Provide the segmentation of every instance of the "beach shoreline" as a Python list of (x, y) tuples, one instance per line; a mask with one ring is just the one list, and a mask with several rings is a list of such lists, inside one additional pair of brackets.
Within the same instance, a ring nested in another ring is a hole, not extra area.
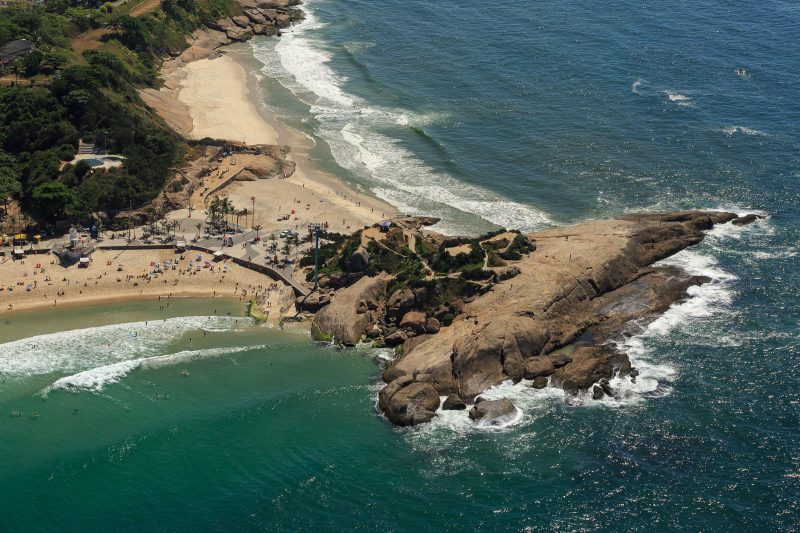
[(30, 311), (132, 300), (154, 300), (166, 302), (174, 298), (237, 298), (245, 305), (254, 299), (263, 307), (268, 323), (278, 323), (294, 300), (294, 293), (290, 287), (270, 279), (257, 272), (230, 262), (214, 263), (195, 259), (199, 256), (209, 260), (210, 256), (193, 252), (182, 254), (169, 250), (158, 249), (117, 251), (100, 249), (93, 253), (91, 263), (85, 269), (75, 265), (64, 268), (53, 256), (29, 257), (23, 260), (5, 261), (0, 269), (0, 284), (3, 304), (0, 310), (0, 316), (7, 316), (19, 311)]
[(214, 50), (201, 49), (193, 45), (179, 57), (167, 60), (162, 64), (161, 73), (164, 83), (162, 89), (144, 89), (140, 94), (145, 101), (178, 133), (192, 142), (207, 138), (283, 147), (286, 152), (286, 161), (295, 168), (291, 174), (279, 180), (273, 178), (247, 182), (235, 182), (215, 194), (229, 197), (238, 204), (249, 205), (252, 198), (270, 198), (256, 211), (269, 212), (269, 216), (255, 219), (268, 232), (273, 231), (273, 213), (283, 213), (287, 204), (303, 206), (304, 222), (327, 222), (330, 231), (350, 233), (365, 225), (371, 225), (399, 214), (396, 208), (367, 191), (357, 189), (343, 179), (319, 167), (310, 156), (316, 141), (286, 123), (269, 110), (261, 100), (259, 78), (253, 68), (253, 63), (258, 61), (248, 43), (231, 43)]

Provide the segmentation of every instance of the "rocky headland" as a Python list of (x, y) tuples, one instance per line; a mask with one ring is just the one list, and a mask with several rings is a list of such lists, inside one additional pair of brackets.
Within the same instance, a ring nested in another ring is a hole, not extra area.
[(485, 401), (479, 394), (502, 382), (528, 380), (533, 388), (560, 387), (567, 391), (567, 399), (583, 390), (596, 399), (617, 394), (608, 383), (616, 375), (636, 377), (637, 371), (615, 341), (636, 332), (676, 302), (685, 298), (690, 287), (710, 282), (709, 278), (689, 275), (680, 269), (655, 263), (703, 240), (705, 231), (718, 224), (751, 222), (755, 219), (725, 212), (693, 211), (629, 215), (528, 234), (502, 231), (476, 239), (451, 239), (422, 229), (437, 219), (408, 217), (393, 220), (391, 229), (369, 228), (333, 246), (338, 252), (325, 263), (329, 272), (321, 278), (321, 290), (313, 296), (315, 338), (351, 346), (367, 340), (377, 346), (396, 346), (397, 356), (382, 373), (386, 385), (379, 393), (379, 407), (392, 423), (405, 426), (429, 422), (439, 409), (470, 409), (470, 418), (481, 424), (495, 425), (516, 417), (516, 407), (508, 400)]

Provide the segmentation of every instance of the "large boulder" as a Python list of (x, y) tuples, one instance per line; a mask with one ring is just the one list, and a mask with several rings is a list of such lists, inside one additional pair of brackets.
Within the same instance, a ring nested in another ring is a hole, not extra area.
[(517, 418), (519, 411), (509, 399), (501, 399), (499, 400), (484, 400), (472, 407), (469, 413), (469, 418), (475, 421), (481, 425), (490, 426), (500, 426), (505, 425), (513, 421)]
[(351, 256), (349, 260), (349, 265), (351, 270), (355, 272), (361, 272), (365, 271), (368, 267), (370, 263), (370, 256), (367, 250), (363, 247), (359, 247)]
[(425, 322), (425, 332), (431, 334), (435, 334), (439, 332), (441, 328), (440, 323), (436, 318), (430, 316)]
[(388, 300), (387, 307), (391, 309), (398, 309), (404, 312), (411, 309), (415, 303), (415, 295), (410, 289), (399, 289), (390, 296)]
[(525, 364), (523, 376), (526, 379), (532, 380), (540, 376), (550, 376), (555, 372), (555, 368), (550, 359), (544, 355), (525, 359)]
[(549, 382), (548, 378), (543, 376), (538, 376), (534, 378), (531, 386), (535, 389), (543, 389), (547, 387)]
[(244, 10), (243, 13), (252, 23), (257, 24), (266, 24), (268, 19), (261, 13), (257, 11), (253, 10)]
[(588, 346), (576, 349), (572, 356), (572, 362), (556, 370), (553, 374), (553, 378), (556, 383), (560, 383), (565, 390), (585, 390), (604, 378), (609, 379), (619, 372), (625, 374), (631, 371), (630, 362), (626, 354), (620, 353), (608, 346)]
[(425, 324), (426, 322), (426, 316), (424, 312), (418, 311), (409, 311), (403, 315), (399, 325), (402, 328), (410, 330), (416, 334), (421, 334), (426, 332)]
[(241, 28), (249, 28), (250, 26), (250, 19), (246, 16), (241, 15), (243, 16), (237, 16), (231, 17), (232, 22)]
[(386, 316), (388, 320), (395, 321), (399, 321), (403, 315), (414, 307), (416, 300), (413, 292), (408, 289), (399, 289), (390, 295), (387, 302), (387, 307)]
[(253, 30), (250, 28), (241, 28), (237, 27), (228, 29), (226, 32), (227, 37), (232, 40), (237, 41), (243, 42), (248, 40), (252, 38), (254, 34)]
[(753, 214), (749, 214), (744, 216), (736, 218), (730, 222), (735, 225), (740, 226), (746, 225), (754, 222), (760, 218), (758, 215)]
[(393, 424), (404, 426), (410, 426), (430, 421), (435, 415), (440, 403), (440, 396), (430, 381), (416, 382), (413, 376), (403, 376), (393, 381), (381, 390), (379, 394), (379, 407)]
[(408, 339), (408, 335), (405, 331), (401, 330), (396, 330), (384, 338), (384, 342), (387, 346), (392, 347), (400, 345), (404, 343)]
[(491, 386), (497, 385), (508, 379), (517, 382), (522, 379), (524, 371), (523, 362), (525, 358), (539, 354), (547, 339), (546, 331), (539, 328), (535, 322), (527, 317), (511, 317), (504, 322), (489, 320), (484, 327), (480, 325), (473, 330), (473, 335), (459, 338), (453, 346), (453, 371), (459, 382), (459, 391), (464, 398), (473, 398)]
[(456, 394), (450, 394), (445, 400), (442, 405), (442, 410), (463, 410), (467, 407), (465, 402)]
[(359, 313), (358, 310), (361, 303), (366, 300), (378, 300), (382, 298), (386, 288), (388, 276), (383, 274), (374, 278), (364, 277), (349, 287), (339, 290), (331, 300), (330, 304), (318, 311), (315, 316), (315, 334), (318, 340), (334, 340), (347, 346), (352, 346), (357, 343), (368, 326), (374, 322), (373, 312)]
[(297, 297), (295, 301), (296, 308), (301, 311), (315, 312), (328, 305), (331, 301), (331, 297), (329, 294), (317, 292), (313, 292), (306, 297), (304, 296)]

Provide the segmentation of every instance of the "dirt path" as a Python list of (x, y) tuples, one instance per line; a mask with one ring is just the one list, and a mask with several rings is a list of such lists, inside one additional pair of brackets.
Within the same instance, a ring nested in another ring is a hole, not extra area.
[(155, 9), (160, 5), (161, 1), (159, 0), (144, 0), (133, 8), (130, 10), (129, 15), (133, 17), (137, 17), (145, 14)]
[[(72, 40), (72, 49), (76, 52), (80, 54), (88, 50), (95, 50), (100, 48), (103, 43), (103, 37), (113, 33), (113, 29), (105, 27), (94, 29), (81, 34)], [(135, 17), (141, 16), (150, 12), (157, 8), (160, 4), (160, 0), (144, 0), (132, 8), (128, 13), (130, 16)]]

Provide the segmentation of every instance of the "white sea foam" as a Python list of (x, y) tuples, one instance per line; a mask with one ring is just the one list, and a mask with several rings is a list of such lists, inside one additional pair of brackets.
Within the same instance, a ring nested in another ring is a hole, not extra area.
[(668, 98), (671, 102), (675, 102), (677, 105), (685, 107), (692, 106), (693, 104), (691, 97), (687, 96), (671, 90), (663, 90), (664, 94), (666, 94)]
[[(477, 423), (470, 419), (468, 415), (469, 410), (444, 410), (440, 407), (437, 411), (437, 416), (429, 423), (417, 430), (423, 433), (423, 438), (432, 434), (439, 434), (443, 432), (461, 434), (469, 432), (496, 431), (502, 431), (516, 426), (529, 424), (537, 418), (548, 405), (553, 406), (555, 401), (563, 401), (564, 393), (562, 389), (553, 387), (541, 389), (535, 389), (530, 386), (531, 381), (524, 380), (514, 385), (509, 381), (493, 387), (482, 393), (481, 397), (490, 400), (505, 398), (510, 400), (518, 410), (516, 416), (500, 425), (490, 425)], [(446, 397), (441, 397), (442, 403)]]
[[(668, 394), (672, 391), (670, 384), (674, 379), (676, 372), (670, 365), (655, 362), (651, 340), (666, 337), (676, 330), (689, 328), (696, 331), (698, 322), (722, 314), (734, 312), (731, 305), (735, 296), (734, 283), (737, 279), (735, 275), (723, 269), (710, 253), (689, 248), (657, 263), (657, 265), (675, 266), (692, 275), (707, 276), (711, 282), (689, 288), (687, 299), (671, 306), (668, 310), (646, 326), (640, 334), (630, 337), (619, 343), (619, 349), (627, 353), (633, 365), (640, 373), (634, 382), (628, 377), (615, 377), (611, 384), (623, 399), (631, 401), (654, 395)], [(730, 223), (717, 225), (707, 233), (703, 248), (714, 250), (723, 250), (729, 240), (739, 240), (745, 232), (768, 232), (769, 215), (765, 212), (751, 209), (735, 208), (719, 210), (737, 212), (740, 216), (749, 213), (757, 214), (764, 217), (750, 226), (737, 226)], [(733, 346), (740, 344), (737, 339), (727, 336), (720, 336), (716, 330), (713, 334), (715, 343)], [(610, 399), (606, 399), (606, 403), (615, 403)]]
[(74, 373), (114, 363), (122, 363), (135, 359), (163, 354), (164, 349), (188, 332), (201, 330), (210, 331), (230, 331), (252, 324), (251, 319), (223, 316), (195, 316), (101, 326), (30, 337), (0, 345), (0, 373), (10, 376), (21, 377), (54, 373)]
[(647, 82), (648, 81), (640, 78), (638, 78), (632, 83), (631, 87), (631, 91), (635, 94), (640, 94), (639, 89), (643, 84)]
[(254, 55), (264, 64), (263, 73), (277, 80), (310, 106), (310, 111), (316, 120), (316, 133), (328, 143), (335, 161), (341, 166), (355, 173), (380, 197), (408, 214), (442, 214), (443, 221), (436, 228), (445, 233), (473, 232), (475, 220), (464, 214), (476, 215), (494, 224), (528, 231), (552, 224), (547, 216), (533, 207), (506, 199), (480, 187), (466, 185), (447, 173), (433, 168), (418, 157), (397, 139), (386, 133), (399, 126), (419, 128), (444, 118), (440, 113), (417, 113), (403, 109), (381, 108), (345, 91), (346, 78), (329, 67), (332, 56), (325, 43), (315, 38), (314, 31), (321, 27), (312, 10), (305, 4), (306, 19), (292, 28), (276, 43), (270, 41), (253, 44)]
[(756, 259), (786, 259), (798, 256), (798, 252), (796, 247), (792, 247), (786, 250), (778, 252), (768, 252), (758, 251), (753, 253), (753, 257)]
[(721, 128), (721, 131), (730, 137), (737, 135), (760, 136), (768, 136), (769, 134), (763, 131), (742, 126), (734, 125), (730, 125)]
[(99, 392), (106, 386), (117, 382), (134, 370), (138, 369), (159, 368), (195, 360), (217, 357), (230, 354), (265, 348), (267, 346), (247, 346), (185, 351), (163, 355), (127, 360), (96, 367), (71, 375), (59, 379), (39, 393), (45, 397), (53, 390), (87, 390)]

